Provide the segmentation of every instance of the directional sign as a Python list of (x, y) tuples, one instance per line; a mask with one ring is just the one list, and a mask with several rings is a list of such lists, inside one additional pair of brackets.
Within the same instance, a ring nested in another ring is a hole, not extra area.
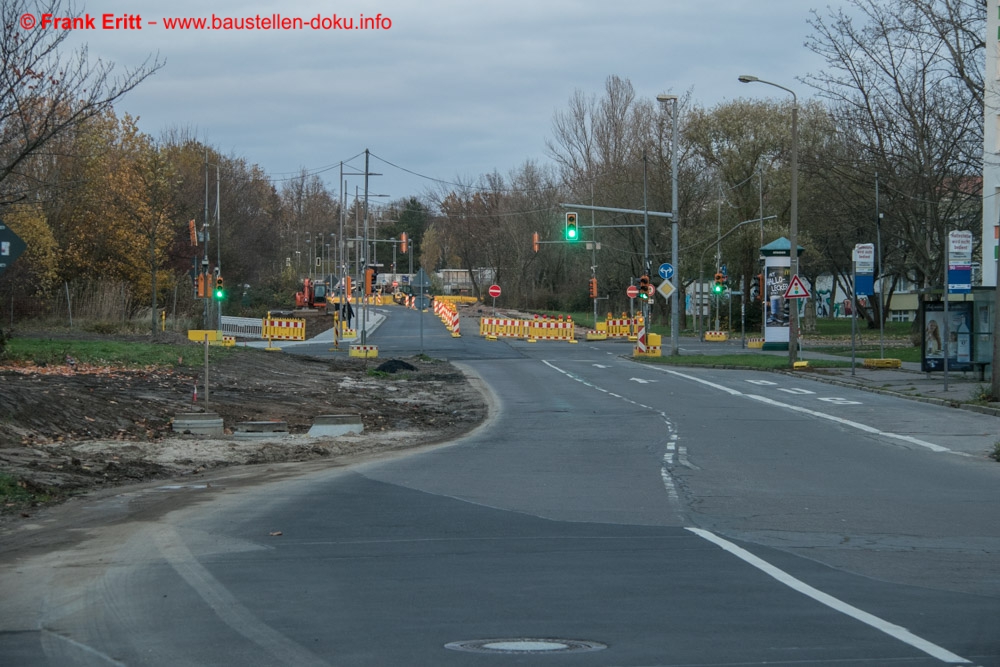
[(489, 296), (493, 298), (498, 298), (501, 294), (501, 289), (499, 285), (493, 285), (489, 286), (488, 292)]
[(676, 289), (673, 285), (669, 280), (663, 280), (660, 284), (656, 289), (665, 299), (669, 301), (671, 295)]
[(856, 270), (858, 274), (871, 273), (874, 271), (875, 261), (875, 244), (857, 244), (854, 249), (854, 257), (856, 266)]
[(0, 220), (0, 274), (14, 262), (22, 253), (26, 247), (25, 242), (20, 238)]
[(804, 298), (809, 298), (810, 294), (801, 280), (798, 275), (793, 275), (783, 298), (787, 299)]
[(626, 294), (628, 298), (633, 299), (637, 297), (639, 292), (638, 288), (634, 285), (630, 285), (626, 290)]
[(672, 265), (668, 263), (664, 263), (659, 266), (658, 271), (659, 276), (664, 280), (668, 280), (672, 279), (674, 273), (674, 269)]
[(423, 268), (418, 270), (418, 271), (414, 279), (413, 286), (418, 289), (428, 289), (431, 285), (430, 280), (427, 274)]

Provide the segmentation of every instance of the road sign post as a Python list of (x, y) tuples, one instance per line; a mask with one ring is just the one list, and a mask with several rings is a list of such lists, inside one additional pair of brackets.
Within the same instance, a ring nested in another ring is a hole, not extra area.
[(493, 284), (488, 288), (488, 292), (489, 296), (493, 298), (493, 314), (495, 317), (495, 305), (496, 299), (502, 294), (501, 289), (499, 285)]

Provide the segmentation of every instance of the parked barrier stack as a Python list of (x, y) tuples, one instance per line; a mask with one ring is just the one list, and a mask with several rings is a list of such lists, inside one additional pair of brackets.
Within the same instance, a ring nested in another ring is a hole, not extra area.
[(460, 319), (457, 308), (454, 302), (437, 299), (434, 300), (434, 311), (439, 317), (451, 333), (452, 337), (456, 338), (461, 336), (460, 331)]

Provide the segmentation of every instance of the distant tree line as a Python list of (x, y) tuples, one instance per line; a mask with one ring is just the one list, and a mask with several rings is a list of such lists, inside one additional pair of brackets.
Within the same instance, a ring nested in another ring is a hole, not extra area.
[[(135, 310), (162, 306), (171, 295), (182, 293), (182, 308), (198, 313), (191, 275), (205, 253), (205, 237), (193, 245), (188, 221), (209, 234), (209, 261), (220, 260), (235, 310), (288, 307), (301, 278), (333, 267), (340, 246), (354, 270), (363, 204), (328, 187), (319, 175), (306, 170), (282, 181), (269, 178), (261, 167), (207, 145), (183, 129), (167, 129), (157, 138), (138, 131), (134, 117), (116, 112), (124, 96), (163, 66), (155, 58), (114, 78), (110, 65), (89, 66), (85, 53), (63, 50), (64, 31), (20, 31), (16, 16), (37, 9), (38, 0), (9, 0), (0, 9), (4, 63), (0, 93), (0, 218), (28, 243), (27, 253), (0, 277), (0, 294), (14, 303), (52, 298), (61, 285), (99, 279), (129, 285)], [(501, 284), (506, 306), (589, 311), (588, 279), (598, 277), (602, 311), (627, 309), (625, 288), (645, 271), (643, 215), (581, 211), (582, 241), (562, 243), (563, 203), (671, 211), (671, 125), (679, 124), (679, 287), (686, 287), (726, 263), (731, 287), (750, 286), (759, 270), (758, 248), (787, 232), (790, 209), (791, 98), (759, 85), (739, 99), (704, 108), (688, 93), (681, 96), (676, 120), (670, 107), (638, 94), (627, 77), (611, 75), (600, 92), (577, 91), (553, 117), (547, 164), (528, 161), (505, 174), (495, 172), (368, 207), (369, 221), (377, 239), (409, 238), (415, 269), (468, 268), (477, 294), (486, 294), (481, 275)], [(799, 244), (806, 248), (800, 270), (809, 280), (830, 272), (847, 291), (852, 247), (882, 237), (882, 274), (891, 286), (904, 279), (928, 288), (939, 283), (948, 231), (981, 228), (985, 0), (850, 0), (850, 12), (813, 13), (807, 47), (825, 59), (824, 70), (784, 84), (800, 94), (799, 129)], [(653, 268), (670, 259), (671, 223), (663, 218), (650, 218), (649, 239)], [(380, 244), (378, 261), (395, 256), (397, 273), (408, 271), (409, 259)], [(738, 223), (771, 216), (775, 219), (749, 225), (717, 242)], [(60, 0), (47, 0), (45, 10), (73, 14)], [(668, 306), (657, 299), (654, 314), (666, 322)], [(875, 327), (879, 316), (870, 305), (862, 311)], [(533, 233), (544, 243), (532, 248)]]

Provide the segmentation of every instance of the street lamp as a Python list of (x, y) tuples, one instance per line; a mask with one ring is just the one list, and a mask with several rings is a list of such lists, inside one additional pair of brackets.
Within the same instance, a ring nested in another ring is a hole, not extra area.
[(659, 94), (656, 99), (662, 103), (671, 102), (672, 134), (671, 145), (672, 204), (671, 211), (671, 261), (674, 271), (674, 277), (677, 282), (674, 290), (671, 294), (671, 355), (676, 357), (679, 353), (679, 286), (683, 285), (680, 277), (678, 261), (678, 131), (678, 95)]
[[(798, 145), (797, 124), (798, 108), (797, 97), (794, 91), (778, 84), (760, 79), (751, 75), (739, 75), (738, 80), (743, 83), (761, 83), (773, 86), (791, 94), (793, 98), (792, 115), (791, 196), (790, 227), (789, 233), (790, 249), (790, 280), (796, 279), (798, 272), (797, 217), (798, 181)], [(798, 306), (790, 306), (789, 337), (789, 364), (794, 367), (797, 356), (799, 327), (798, 316)]]

